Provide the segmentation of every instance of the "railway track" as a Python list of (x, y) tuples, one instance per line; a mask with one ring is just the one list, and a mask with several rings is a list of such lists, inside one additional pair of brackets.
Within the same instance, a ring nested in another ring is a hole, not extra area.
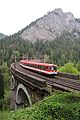
[(80, 80), (68, 79), (70, 78), (56, 76), (53, 78), (48, 77), (44, 76), (41, 75), (31, 71), (24, 69), (17, 63), (16, 65), (16, 69), (19, 71), (23, 71), (21, 72), (29, 74), (36, 76), (38, 78), (40, 78), (46, 80), (46, 85), (48, 85), (59, 88), (60, 89), (65, 89), (63, 90), (67, 89), (65, 90), (71, 89), (75, 90), (80, 91)]
[(47, 84), (57, 87), (61, 89), (63, 89), (67, 90), (71, 89), (75, 90), (80, 91), (80, 82), (78, 80), (78, 82), (74, 80), (70, 79), (63, 78), (57, 77), (53, 79), (50, 79), (50, 81), (47, 81)]

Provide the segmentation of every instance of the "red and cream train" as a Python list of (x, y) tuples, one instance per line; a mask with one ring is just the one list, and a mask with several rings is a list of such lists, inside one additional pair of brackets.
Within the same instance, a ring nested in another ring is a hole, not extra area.
[(21, 60), (20, 62), (20, 66), (22, 66), (22, 67), (35, 72), (46, 75), (50, 76), (54, 76), (57, 75), (57, 65), (53, 64), (44, 63), (40, 63), (29, 60)]

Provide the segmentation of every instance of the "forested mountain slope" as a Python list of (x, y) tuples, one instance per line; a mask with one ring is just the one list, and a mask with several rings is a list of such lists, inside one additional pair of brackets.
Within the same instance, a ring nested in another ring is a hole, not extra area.
[(44, 54), (45, 56), (46, 62), (55, 63), (59, 65), (63, 65), (68, 62), (70, 61), (76, 64), (76, 63), (80, 61), (80, 39), (75, 37), (73, 33), (65, 32), (62, 34), (54, 40), (49, 41), (39, 40), (35, 41), (34, 43), (30, 41), (25, 41), (18, 36), (17, 34), (12, 36), (8, 37), (5, 39), (0, 40), (0, 64), (6, 61), (10, 64), (13, 57), (14, 57), (14, 53), (16, 55), (16, 59), (18, 60), (21, 58), (19, 57), (25, 56), (32, 59), (36, 58), (36, 57), (40, 59), (44, 59)]

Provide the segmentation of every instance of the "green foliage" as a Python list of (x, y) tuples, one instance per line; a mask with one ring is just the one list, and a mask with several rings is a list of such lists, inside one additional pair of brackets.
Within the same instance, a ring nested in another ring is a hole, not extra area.
[[(25, 41), (19, 37), (19, 34), (15, 34), (13, 35), (0, 40), (0, 64), (4, 63), (2, 62), (6, 62), (8, 63), (8, 67), (13, 61), (12, 58), (14, 57), (14, 53), (15, 53), (17, 60), (17, 61), (24, 55), (29, 57), (27, 58), (29, 58), (33, 59), (37, 57), (39, 60), (39, 58), (42, 59), (44, 58), (44, 53), (46, 53), (47, 58), (47, 62), (56, 63), (54, 64), (60, 65), (64, 65), (64, 64), (69, 62), (70, 61), (74, 63), (78, 63), (80, 60), (80, 38), (76, 38), (73, 33), (65, 32), (60, 36), (56, 38), (57, 39), (50, 41), (52, 40), (46, 40), (38, 39), (34, 42), (30, 42), (29, 40), (25, 40)], [(76, 30), (73, 31), (76, 32)]]
[(76, 63), (76, 67), (80, 72), (80, 61), (78, 61), (77, 65)]
[(4, 82), (2, 72), (0, 68), (0, 99), (4, 97)]
[(1, 120), (79, 120), (80, 118), (80, 95), (75, 93), (67, 93), (63, 92), (65, 93), (57, 93), (52, 96), (49, 97), (34, 105), (32, 106), (34, 107), (24, 109), (20, 109), (15, 111), (9, 111), (11, 112), (6, 111), (0, 112), (0, 116)]
[(62, 67), (58, 70), (61, 72), (69, 73), (78, 74), (79, 73), (77, 69), (75, 68), (73, 63), (69, 62), (70, 63), (67, 63)]
[(4, 92), (4, 82), (2, 72), (0, 68), (0, 109), (2, 109), (3, 104)]
[(7, 65), (7, 63), (3, 63), (1, 67), (4, 79), (4, 83), (5, 81), (9, 81), (10, 79), (9, 69)]
[[(5, 96), (1, 97), (5, 99), (1, 99), (1, 104), (2, 108), (0, 109), (8, 109), (9, 107), (9, 102), (7, 102), (7, 100), (10, 95), (10, 76), (9, 69), (7, 65), (7, 63), (4, 63), (0, 66), (1, 70), (1, 71), (3, 82), (0, 78), (0, 86), (1, 84), (0, 88), (0, 92), (2, 96), (3, 95)], [(1, 87), (1, 86), (2, 86), (3, 87)], [(4, 93), (5, 93), (6, 94), (4, 94)]]

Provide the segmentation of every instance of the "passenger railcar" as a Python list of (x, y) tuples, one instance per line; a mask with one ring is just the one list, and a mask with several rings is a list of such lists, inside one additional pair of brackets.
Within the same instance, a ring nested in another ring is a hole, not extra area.
[(51, 76), (57, 75), (57, 65), (53, 64), (44, 63), (40, 63), (32, 61), (25, 60), (21, 60), (20, 62), (20, 66), (22, 66), (22, 67), (33, 71), (36, 72), (46, 75)]

